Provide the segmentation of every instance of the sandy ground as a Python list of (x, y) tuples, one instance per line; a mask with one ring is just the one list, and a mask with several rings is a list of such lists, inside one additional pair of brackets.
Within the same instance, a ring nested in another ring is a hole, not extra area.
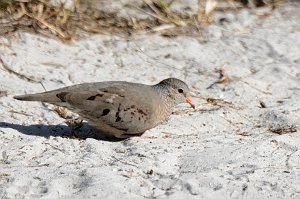
[[(7, 71), (0, 63), (0, 198), (164, 198), (300, 198), (300, 128), (300, 3), (286, 5), (268, 16), (262, 15), (269, 11), (255, 10), (242, 10), (237, 13), (215, 14), (216, 19), (226, 17), (228, 22), (209, 26), (196, 37), (181, 36), (168, 38), (153, 34), (136, 35), (130, 38), (123, 38), (114, 36), (92, 35), (71, 44), (63, 44), (59, 41), (24, 32), (17, 32), (12, 35), (0, 37), (0, 55), (4, 63), (15, 71), (37, 81), (42, 81), (47, 90), (83, 82), (114, 80), (122, 80), (153, 84), (167, 77), (176, 77), (186, 81), (198, 97), (221, 99), (218, 104), (207, 104), (204, 100), (194, 97), (195, 104), (203, 106), (199, 110), (187, 113), (174, 112), (168, 122), (146, 132), (147, 138), (134, 138), (121, 141), (104, 139), (86, 125), (82, 130), (86, 139), (71, 139), (69, 129), (61, 118), (47, 105), (36, 102), (22, 102), (11, 99), (13, 95), (44, 91), (39, 83), (31, 82)], [(220, 77), (215, 69), (225, 65), (225, 70), (232, 80), (226, 84), (217, 84), (207, 88)], [(281, 128), (288, 129), (281, 135), (269, 131)], [(182, 104), (177, 110), (183, 110), (188, 107)]]

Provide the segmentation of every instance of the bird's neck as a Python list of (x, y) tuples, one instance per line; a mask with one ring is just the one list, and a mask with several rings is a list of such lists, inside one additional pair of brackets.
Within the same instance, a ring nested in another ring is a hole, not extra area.
[(152, 87), (159, 96), (162, 101), (159, 106), (160, 106), (159, 109), (161, 113), (162, 119), (164, 120), (168, 118), (172, 112), (172, 111), (176, 104), (174, 99), (172, 99), (172, 96), (169, 90), (165, 85), (155, 84), (157, 85), (153, 85)]

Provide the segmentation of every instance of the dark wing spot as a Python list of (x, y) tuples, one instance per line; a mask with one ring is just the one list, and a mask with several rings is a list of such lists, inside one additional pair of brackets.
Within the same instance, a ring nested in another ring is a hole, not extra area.
[(115, 121), (115, 122), (119, 122), (121, 120), (121, 116), (120, 118), (119, 114), (121, 110), (121, 104), (119, 104), (119, 106), (115, 116), (117, 117)]
[(110, 109), (105, 109), (102, 111), (102, 115), (100, 116), (103, 116), (107, 115), (110, 111)]
[(118, 122), (122, 119), (118, 116), (115, 121), (116, 122)]
[(91, 96), (85, 100), (91, 100), (92, 101), (96, 99), (96, 97), (102, 97), (104, 95), (102, 94), (96, 94), (98, 95)]
[(96, 96), (89, 96), (91, 97), (87, 98), (87, 100), (95, 100)]
[(69, 92), (63, 92), (56, 94), (56, 98), (57, 96), (61, 101), (62, 102), (66, 102), (65, 97), (68, 93)]
[(105, 90), (103, 92), (107, 93), (109, 91)]
[[(147, 116), (148, 114), (141, 109), (138, 109), (138, 113), (139, 113), (143, 115)], [(142, 115), (142, 117), (143, 117), (143, 116)]]
[(135, 105), (131, 105), (132, 110), (134, 107), (135, 109)]

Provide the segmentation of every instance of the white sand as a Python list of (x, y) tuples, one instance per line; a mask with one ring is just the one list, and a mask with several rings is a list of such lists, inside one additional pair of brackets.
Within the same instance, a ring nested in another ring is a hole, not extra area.
[[(272, 133), (267, 129), (283, 126), (300, 124), (300, 3), (294, 3), (283, 7), (268, 16), (261, 17), (248, 10), (243, 10), (235, 14), (216, 15), (216, 17), (227, 17), (231, 22), (221, 25), (212, 25), (202, 31), (203, 37), (190, 37), (184, 36), (169, 38), (149, 34), (136, 36), (130, 39), (111, 36), (93, 35), (69, 45), (44, 37), (22, 32), (0, 37), (0, 55), (3, 61), (14, 70), (35, 80), (42, 81), (48, 90), (69, 85), (86, 82), (113, 80), (122, 80), (152, 84), (170, 76), (180, 78), (186, 81), (197, 95), (226, 100), (234, 105), (221, 107), (204, 104), (200, 110), (184, 114), (173, 114), (168, 122), (146, 132), (145, 136), (152, 138), (134, 138), (123, 141), (104, 140), (96, 136), (95, 132), (87, 133), (89, 138), (81, 140), (68, 137), (69, 129), (61, 118), (46, 106), (36, 102), (22, 102), (11, 99), (13, 95), (43, 91), (41, 84), (28, 82), (0, 68), (0, 198), (179, 198), (300, 198), (300, 131), (280, 135)], [(227, 73), (233, 80), (228, 84), (218, 84), (209, 89), (205, 89), (219, 78), (214, 69), (224, 65)], [(201, 104), (205, 101), (194, 98), (195, 104)], [(260, 108), (260, 101), (264, 102), (268, 108)], [(184, 109), (186, 104), (177, 108)]]

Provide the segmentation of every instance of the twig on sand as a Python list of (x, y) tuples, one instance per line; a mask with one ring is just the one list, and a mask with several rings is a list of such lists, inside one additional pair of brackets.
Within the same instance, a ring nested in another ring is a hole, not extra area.
[(223, 66), (218, 69), (217, 70), (219, 73), (219, 79), (213, 83), (208, 87), (207, 88), (207, 89), (211, 89), (215, 84), (222, 84), (227, 83), (231, 80), (230, 79), (226, 72), (225, 71), (225, 67)]
[(231, 81), (232, 80), (240, 81), (241, 82), (246, 84), (252, 88), (264, 94), (271, 95), (273, 94), (270, 92), (264, 91), (253, 86), (249, 83), (245, 81), (243, 81), (241, 77), (231, 77), (231, 79), (227, 73), (226, 74), (225, 67), (223, 66), (216, 70), (219, 72), (219, 79), (213, 83), (209, 86), (208, 85), (207, 89), (211, 89), (215, 84), (225, 84)]
[(28, 165), (28, 167), (43, 167), (46, 166), (47, 167), (51, 164), (46, 163), (46, 164), (32, 165)]
[(20, 78), (27, 81), (35, 83), (39, 83), (39, 81), (37, 81), (26, 76), (17, 72), (12, 69), (6, 64), (4, 62), (0, 56), (0, 63), (1, 63), (3, 68), (8, 72), (11, 74), (15, 75)]
[(215, 106), (225, 107), (229, 107), (235, 109), (238, 107), (234, 106), (232, 102), (229, 102), (222, 99), (211, 98), (207, 98), (206, 100), (208, 105), (209, 104)]
[(202, 108), (203, 106), (203, 104), (199, 104), (201, 105), (197, 105), (194, 110), (194, 108), (189, 108), (181, 110), (178, 110), (174, 112), (174, 114), (179, 115), (185, 114), (190, 112), (194, 112)]
[(185, 114), (191, 112), (195, 112), (203, 107), (203, 105), (208, 104), (214, 106), (223, 107), (227, 107), (238, 110), (243, 108), (241, 107), (243, 106), (236, 106), (231, 102), (226, 101), (222, 99), (210, 98), (204, 98), (200, 96), (192, 96), (195, 98), (200, 98), (207, 101), (199, 105), (196, 105), (195, 109), (191, 108), (184, 109), (182, 110), (178, 110), (173, 113), (177, 115)]
[(8, 110), (8, 112), (14, 113), (27, 116), (34, 116), (31, 114), (27, 113), (14, 110)]
[(0, 173), (0, 177), (6, 177), (11, 175), (7, 173)]
[(273, 133), (281, 135), (289, 133), (297, 132), (298, 127), (295, 125), (286, 125), (282, 126), (273, 128), (270, 128), (267, 130)]
[(65, 151), (57, 147), (52, 145), (49, 143), (44, 143), (47, 145), (51, 147), (56, 150), (61, 151), (59, 152), (65, 153)]
[(132, 166), (137, 168), (137, 166), (128, 162), (126, 162), (113, 156), (111, 156), (115, 161), (116, 159), (116, 161), (112, 163), (112, 164), (116, 162), (120, 162), (126, 165)]

